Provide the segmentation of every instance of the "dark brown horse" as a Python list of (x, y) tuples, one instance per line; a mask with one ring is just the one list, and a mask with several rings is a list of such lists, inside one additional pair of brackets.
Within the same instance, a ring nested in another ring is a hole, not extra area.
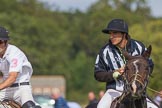
[(150, 71), (148, 60), (150, 56), (152, 49), (150, 45), (145, 52), (142, 55), (138, 56), (130, 56), (127, 52), (123, 52), (124, 55), (127, 61), (126, 65), (125, 66), (125, 70), (123, 75), (122, 76), (122, 77), (124, 81), (124, 90), (121, 96), (117, 97), (112, 103), (111, 108), (147, 108), (146, 93), (146, 89), (148, 82)]

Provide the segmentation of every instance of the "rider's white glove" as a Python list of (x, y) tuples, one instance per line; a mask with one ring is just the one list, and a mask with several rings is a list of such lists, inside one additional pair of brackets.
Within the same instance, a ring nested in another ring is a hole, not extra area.
[(121, 75), (118, 71), (114, 71), (116, 72), (113, 72), (113, 78), (116, 79)]

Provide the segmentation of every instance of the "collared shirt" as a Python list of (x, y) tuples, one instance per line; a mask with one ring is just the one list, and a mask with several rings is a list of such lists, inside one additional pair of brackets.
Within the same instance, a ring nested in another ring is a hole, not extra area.
[(8, 44), (7, 48), (3, 57), (1, 58), (0, 59), (0, 71), (2, 72), (3, 76), (3, 80), (6, 80), (8, 77), (10, 72), (17, 72), (21, 73), (19, 74), (17, 79), (16, 79), (15, 83), (24, 82), (29, 82), (31, 76), (33, 71), (32, 67), (30, 63), (25, 55), (20, 49), (13, 45), (9, 44)]

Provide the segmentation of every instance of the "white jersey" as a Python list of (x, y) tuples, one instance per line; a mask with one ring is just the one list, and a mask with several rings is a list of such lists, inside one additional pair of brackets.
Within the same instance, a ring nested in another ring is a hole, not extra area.
[(6, 80), (8, 78), (9, 74), (9, 72), (18, 72), (19, 74), (15, 82), (16, 83), (25, 82), (29, 82), (30, 80), (30, 78), (32, 74), (33, 70), (31, 65), (24, 53), (17, 47), (13, 45), (9, 44), (8, 45), (6, 51), (3, 57), (1, 58), (0, 59), (0, 71), (2, 72), (3, 76), (3, 80)]

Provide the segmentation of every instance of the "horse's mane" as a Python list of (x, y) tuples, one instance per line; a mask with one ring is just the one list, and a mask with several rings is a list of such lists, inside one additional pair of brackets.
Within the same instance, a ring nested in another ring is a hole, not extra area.
[(21, 105), (17, 102), (13, 100), (7, 99), (4, 100), (0, 102), (1, 106), (3, 106), (5, 108), (21, 108)]

